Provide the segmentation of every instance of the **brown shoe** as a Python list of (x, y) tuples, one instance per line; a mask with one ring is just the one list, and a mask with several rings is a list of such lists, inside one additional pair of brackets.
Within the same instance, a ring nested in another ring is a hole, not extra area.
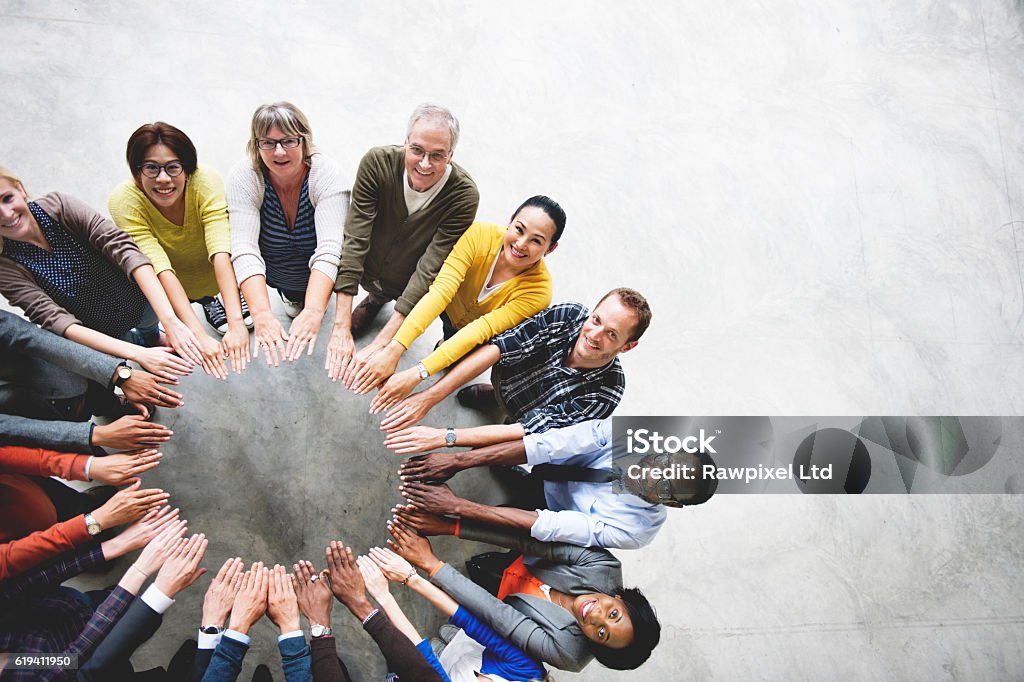
[(458, 391), (456, 397), (459, 404), (468, 408), (483, 411), (493, 410), (498, 407), (494, 389), (490, 384), (479, 383), (468, 386)]
[(385, 302), (376, 302), (367, 295), (362, 301), (352, 312), (350, 325), (351, 333), (355, 335), (363, 333), (370, 325), (383, 306)]

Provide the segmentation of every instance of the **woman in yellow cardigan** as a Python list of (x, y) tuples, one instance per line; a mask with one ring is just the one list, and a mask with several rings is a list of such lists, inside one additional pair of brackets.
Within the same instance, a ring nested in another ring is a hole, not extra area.
[[(565, 213), (555, 201), (545, 196), (534, 196), (527, 200), (515, 211), (507, 228), (491, 223), (473, 223), (457, 242), (428, 291), (413, 309), (388, 345), (372, 357), (347, 387), (357, 393), (366, 393), (386, 380), (371, 404), (371, 414), (386, 410), (410, 394), (419, 382), (452, 364), (479, 345), (546, 308), (552, 299), (551, 277), (542, 259), (556, 248), (565, 226)], [(421, 362), (414, 367), (395, 374), (399, 358), (439, 315), (444, 323), (444, 340)]]
[[(126, 146), (126, 158), (133, 178), (115, 187), (108, 200), (108, 209), (116, 225), (130, 235), (141, 250), (152, 262), (160, 282), (176, 314), (197, 338), (202, 351), (204, 371), (223, 379), (228, 378), (225, 357), (230, 359), (233, 370), (239, 374), (250, 360), (249, 337), (245, 320), (246, 315), (231, 261), (229, 227), (224, 185), (218, 173), (211, 167), (198, 164), (196, 148), (190, 138), (175, 126), (160, 121), (140, 126), (130, 137)], [(224, 338), (218, 340), (208, 333), (192, 308), (192, 301), (202, 304), (207, 322)]]

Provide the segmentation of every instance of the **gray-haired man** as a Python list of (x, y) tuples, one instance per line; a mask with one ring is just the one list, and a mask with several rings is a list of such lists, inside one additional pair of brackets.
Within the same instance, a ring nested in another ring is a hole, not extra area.
[[(376, 147), (367, 152), (360, 163), (352, 193), (352, 203), (347, 217), (341, 262), (335, 285), (337, 311), (328, 347), (326, 368), (332, 379), (342, 378), (346, 385), (360, 366), (393, 337), (409, 312), (428, 289), (454, 245), (475, 218), (480, 196), (470, 174), (451, 161), (459, 134), (458, 120), (445, 108), (425, 103), (414, 110), (409, 122), (405, 144)], [(384, 304), (396, 299), (394, 313), (377, 337), (356, 355), (352, 336), (366, 330)], [(369, 294), (353, 311), (352, 302), (360, 284)]]

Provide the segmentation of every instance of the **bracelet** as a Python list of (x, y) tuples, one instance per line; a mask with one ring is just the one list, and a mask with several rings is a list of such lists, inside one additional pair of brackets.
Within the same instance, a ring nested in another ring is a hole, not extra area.
[(405, 578), (401, 583), (401, 585), (406, 586), (408, 582), (412, 577), (417, 576), (417, 573), (415, 568), (414, 567), (411, 571)]
[(144, 572), (140, 569), (134, 563), (130, 565), (130, 568), (134, 569), (140, 573), (144, 578), (149, 578), (148, 574)]

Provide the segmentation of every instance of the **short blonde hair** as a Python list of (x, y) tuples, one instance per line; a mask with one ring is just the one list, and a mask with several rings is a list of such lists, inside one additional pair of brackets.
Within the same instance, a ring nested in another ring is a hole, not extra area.
[[(27, 195), (27, 193), (20, 178), (5, 166), (0, 165), (0, 179), (6, 180), (19, 188)], [(4, 247), (4, 242), (3, 238), (0, 238), (0, 252), (2, 252)]]
[(5, 166), (0, 165), (0, 178), (7, 180), (12, 184), (18, 186), (23, 192), (27, 193), (20, 178)]
[(255, 111), (252, 118), (250, 139), (247, 144), (247, 152), (249, 156), (254, 170), (262, 172), (266, 167), (261, 158), (257, 144), (257, 140), (266, 136), (275, 125), (288, 136), (298, 137), (302, 140), (303, 158), (307, 161), (316, 151), (313, 141), (311, 127), (305, 114), (292, 103), (285, 101), (262, 105)]

